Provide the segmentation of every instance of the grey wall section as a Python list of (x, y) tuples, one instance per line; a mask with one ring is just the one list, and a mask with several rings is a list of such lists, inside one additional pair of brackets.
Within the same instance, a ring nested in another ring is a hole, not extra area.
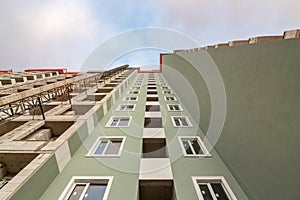
[(78, 129), (68, 140), (69, 149), (70, 149), (71, 156), (75, 155), (74, 154), (81, 145), (84, 140), (88, 137), (88, 131), (87, 122), (83, 122), (85, 123), (80, 127)]
[(59, 172), (55, 156), (53, 154), (50, 159), (48, 159), (44, 165), (23, 185), (10, 199), (13, 200), (21, 200), (19, 199), (26, 200), (30, 200), (39, 199), (40, 197), (44, 192), (59, 173)]
[[(274, 200), (291, 199), (300, 199), (299, 187), (300, 169), (300, 161), (299, 157), (300, 147), (299, 143), (300, 139), (300, 92), (300, 39), (291, 39), (287, 40), (272, 41), (254, 44), (207, 50), (211, 57), (203, 58), (204, 51), (186, 53), (198, 60), (201, 56), (204, 61), (212, 58), (218, 67), (224, 81), (227, 98), (227, 115), (223, 131), (216, 146), (217, 151), (250, 199), (261, 200), (270, 199)], [(174, 55), (163, 56), (163, 64), (167, 64), (184, 74), (191, 66), (183, 62), (178, 62), (178, 56)], [(194, 77), (189, 77), (190, 82), (198, 86), (203, 83)], [(187, 93), (183, 90), (175, 90), (180, 99)], [(208, 95), (199, 89), (199, 98)], [(164, 74), (169, 79), (175, 79)], [(199, 66), (204, 64), (199, 61)], [(210, 106), (207, 102), (205, 106)]]
[[(168, 54), (163, 56), (163, 75), (167, 80), (169, 84), (175, 92), (182, 103), (186, 108), (195, 121), (200, 121), (199, 125), (204, 132), (207, 131), (210, 120), (211, 113), (210, 98), (208, 90), (206, 85), (202, 77), (196, 69), (186, 60), (182, 57), (178, 55), (172, 54)], [(196, 57), (204, 64), (210, 63), (209, 57), (202, 56), (198, 54)]]

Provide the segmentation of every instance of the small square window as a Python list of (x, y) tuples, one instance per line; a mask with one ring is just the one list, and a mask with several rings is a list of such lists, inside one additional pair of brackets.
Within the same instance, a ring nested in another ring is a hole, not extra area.
[(177, 101), (176, 97), (174, 96), (166, 96), (164, 97), (165, 101)]
[(181, 105), (177, 104), (168, 104), (167, 106), (169, 111), (182, 111), (182, 109)]
[(112, 176), (74, 176), (68, 184), (63, 192), (59, 198), (59, 200), (75, 200), (92, 199), (107, 200), (108, 198), (109, 190), (110, 190), (113, 178)]
[(129, 127), (131, 120), (132, 117), (116, 117), (114, 116), (113, 118), (112, 116), (106, 125), (106, 127)]
[(139, 91), (137, 90), (131, 90), (127, 92), (129, 93), (127, 94), (139, 94)]
[(125, 97), (124, 96), (123, 101), (137, 101), (138, 99), (138, 97), (130, 96), (126, 96), (128, 97)]
[(184, 156), (187, 157), (207, 157), (211, 156), (201, 140), (200, 137), (196, 136), (180, 136), (178, 137)]
[(208, 177), (204, 176), (200, 176), (198, 177), (192, 177), (193, 182), (198, 198), (198, 199), (203, 200), (209, 199), (216, 200), (222, 199), (227, 200), (237, 200), (237, 199), (232, 191), (229, 186), (224, 177), (214, 177), (216, 176)]
[(96, 141), (87, 155), (87, 156), (91, 156), (95, 157), (95, 156), (99, 157), (120, 156), (124, 145), (125, 139), (125, 137), (98, 137), (97, 141)]
[(192, 125), (189, 120), (186, 116), (171, 116), (174, 127), (192, 127)]
[(135, 105), (133, 104), (121, 104), (121, 106), (120, 104), (116, 110), (117, 111), (134, 111), (135, 109)]

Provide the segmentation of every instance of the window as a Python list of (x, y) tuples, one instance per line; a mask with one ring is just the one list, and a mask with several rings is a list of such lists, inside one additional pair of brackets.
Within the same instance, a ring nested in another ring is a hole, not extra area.
[(156, 86), (156, 84), (154, 83), (148, 83), (148, 86)]
[(135, 90), (131, 91), (128, 91), (128, 94), (139, 94), (139, 91)]
[(128, 127), (130, 125), (131, 119), (133, 117), (111, 117), (107, 124), (106, 123), (106, 127)]
[(162, 86), (162, 89), (164, 90), (168, 90), (170, 89), (166, 86)]
[(199, 199), (202, 200), (237, 200), (237, 199), (224, 178), (225, 177), (192, 177), (195, 189)]
[(109, 176), (101, 177), (103, 176), (74, 176), (68, 184), (63, 192), (60, 197), (59, 200), (91, 200), (96, 199), (103, 200), (107, 200), (109, 191), (112, 183), (113, 177)]
[(211, 156), (201, 140), (200, 137), (196, 136), (183, 136), (185, 137), (179, 136), (178, 138), (182, 149), (185, 157), (188, 157)]
[(135, 105), (133, 104), (129, 104), (127, 105), (119, 105), (119, 108), (118, 106), (117, 111), (134, 111), (135, 109)]
[(111, 156), (121, 156), (121, 153), (124, 145), (125, 139), (125, 137), (99, 137), (92, 147), (90, 151), (88, 152), (87, 156), (98, 156), (102, 157)]
[(182, 107), (178, 104), (168, 104), (167, 106), (169, 111), (182, 111)]
[(166, 96), (164, 97), (165, 101), (176, 101), (177, 100), (176, 97), (172, 96)]
[(126, 97), (125, 98), (124, 96), (123, 101), (137, 101), (138, 99), (138, 97), (128, 96)]
[(163, 90), (163, 94), (171, 94), (173, 93), (169, 90)]
[(173, 124), (176, 127), (192, 127), (192, 125), (186, 116), (171, 116)]
[(141, 88), (137, 86), (135, 86), (130, 89), (135, 90), (139, 90)]

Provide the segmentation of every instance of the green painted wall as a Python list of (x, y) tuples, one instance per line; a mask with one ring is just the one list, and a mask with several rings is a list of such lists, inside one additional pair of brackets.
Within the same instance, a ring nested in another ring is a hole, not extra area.
[[(211, 113), (210, 98), (208, 90), (206, 85), (202, 77), (195, 68), (191, 67), (190, 68), (191, 64), (183, 57), (179, 55), (172, 54), (168, 54), (163, 56), (163, 75), (167, 80), (173, 91), (179, 94), (179, 99), (182, 103), (187, 109), (191, 115), (196, 121), (200, 121), (199, 125), (204, 132), (207, 131), (210, 120)], [(211, 60), (205, 59), (205, 55), (203, 55), (199, 58), (204, 65), (209, 65)]]
[(82, 143), (82, 141), (83, 141), (87, 138), (88, 134), (88, 129), (86, 121), (81, 127), (79, 127), (77, 131), (68, 139), (68, 143), (71, 155), (72, 157), (74, 154)]
[(59, 173), (59, 172), (55, 156), (53, 154), (39, 170), (20, 188), (10, 199), (13, 200), (21, 200), (19, 199), (26, 200), (32, 200), (39, 199), (39, 198)]
[[(250, 199), (260, 200), (271, 199), (299, 199), (300, 195), (298, 191), (300, 174), (299, 144), (300, 138), (299, 132), (300, 128), (300, 109), (299, 105), (300, 99), (300, 81), (299, 77), (300, 71), (300, 39), (290, 39), (288, 40), (272, 41), (254, 44), (192, 52), (182, 54), (199, 61), (196, 67), (200, 67), (209, 60), (213, 60), (218, 67), (224, 81), (227, 98), (227, 115), (223, 131), (216, 146), (217, 151)], [(172, 54), (163, 57), (163, 64), (168, 65), (184, 74), (194, 67), (186, 63), (178, 62), (178, 56)], [(204, 82), (192, 76), (187, 76), (190, 82), (196, 83), (197, 87)], [(181, 100), (187, 91), (177, 90), (177, 94)], [(162, 71), (168, 80), (174, 82), (174, 78), (167, 75), (167, 71)], [(207, 96), (207, 92), (199, 91), (198, 97)], [(202, 112), (202, 106), (210, 107), (209, 103), (205, 100), (204, 105), (199, 104)]]
[[(174, 184), (178, 200), (183, 200), (187, 199), (192, 200), (197, 200), (198, 199), (192, 180), (191, 176), (223, 176), (226, 180), (237, 199), (242, 200), (246, 200), (248, 199), (244, 192), (239, 185), (227, 167), (219, 156), (217, 152), (213, 150), (209, 153), (213, 156), (205, 158), (200, 158), (194, 157), (192, 158), (184, 157), (179, 141), (178, 136), (200, 136), (203, 142), (204, 134), (195, 123), (197, 122), (193, 120), (191, 114), (186, 109), (186, 107), (183, 103), (175, 101), (170, 102), (168, 101), (164, 101), (164, 94), (162, 93), (162, 89), (158, 87), (161, 108), (163, 115), (164, 127), (166, 136), (168, 152), (170, 158), (172, 171), (174, 179)], [(187, 116), (190, 120), (193, 126), (194, 127), (180, 128), (174, 127), (171, 120), (171, 116)], [(183, 107), (183, 111), (168, 111), (167, 104), (176, 104), (179, 103)], [(176, 86), (172, 85), (173, 89)]]
[[(73, 176), (112, 176), (114, 177), (109, 195), (109, 200), (118, 199), (137, 199), (138, 189), (138, 183), (140, 154), (142, 146), (141, 145), (142, 127), (138, 125), (143, 123), (145, 99), (141, 98), (138, 102), (131, 102), (136, 104), (136, 112), (120, 112), (115, 110), (120, 103), (126, 104), (130, 103), (122, 100), (129, 88), (127, 88), (117, 101), (98, 122), (93, 132), (86, 138), (73, 156), (71, 160), (63, 170), (51, 184), (41, 197), (40, 199), (57, 199), (61, 194)], [(98, 158), (86, 157), (87, 153), (99, 136), (126, 136), (123, 152), (121, 157), (111, 158)], [(112, 115), (125, 116), (132, 116), (133, 118), (130, 127), (121, 129), (117, 128), (110, 128), (104, 127)], [(136, 77), (133, 75), (132, 79)]]

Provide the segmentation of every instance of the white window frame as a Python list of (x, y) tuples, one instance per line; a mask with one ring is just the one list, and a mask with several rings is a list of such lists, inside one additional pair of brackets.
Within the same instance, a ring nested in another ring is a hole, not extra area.
[[(130, 90), (126, 93), (128, 94), (135, 95), (140, 94), (140, 91), (138, 90)], [(138, 93), (133, 93), (136, 92)]]
[[(124, 127), (129, 127), (131, 123), (132, 117), (133, 116), (112, 116), (107, 123), (105, 127), (113, 128)], [(129, 118), (129, 121), (127, 126), (111, 126), (112, 121), (116, 118)]]
[[(138, 96), (125, 96), (122, 101), (138, 101)], [(132, 98), (133, 97), (137, 99), (135, 100), (128, 100), (125, 98)]]
[[(178, 138), (182, 151), (184, 155), (184, 157), (211, 157), (211, 155), (207, 149), (199, 136), (178, 136)], [(194, 154), (187, 154), (183, 144), (183, 140), (189, 140), (191, 139), (197, 139), (199, 145), (204, 154), (196, 154), (193, 148), (191, 148), (191, 149), (193, 153)]]
[[(130, 112), (135, 111), (135, 109), (136, 105), (134, 104), (121, 104), (117, 107), (116, 111), (125, 112)], [(133, 109), (131, 110), (121, 110), (122, 105), (123, 106), (133, 106)]]
[(113, 176), (73, 176), (69, 182), (60, 196), (58, 200), (67, 200), (72, 193), (74, 189), (77, 184), (86, 184), (86, 187), (82, 194), (81, 199), (82, 199), (85, 192), (86, 192), (89, 185), (89, 184), (94, 183), (100, 183), (107, 184), (107, 185), (103, 198), (103, 200), (107, 200), (108, 199), (109, 191), (110, 191), (113, 179)]
[[(199, 183), (204, 183), (202, 184), (208, 183), (206, 184), (213, 183), (221, 183), (222, 186), (225, 192), (230, 200), (237, 200), (237, 199), (223, 176), (192, 176), (192, 180), (199, 200), (204, 200), (200, 189), (199, 187)], [(213, 191), (211, 187), (212, 186), (208, 186), (210, 191), (210, 192), (214, 192)], [(214, 200), (216, 200), (218, 199), (213, 196)]]
[[(177, 98), (174, 96), (164, 96), (164, 100), (167, 101), (177, 101)], [(167, 100), (168, 97), (173, 97), (175, 99), (173, 100)]]
[[(91, 148), (86, 156), (87, 157), (121, 157), (121, 156), (125, 142), (126, 138), (125, 136), (100, 136), (102, 137), (98, 137), (96, 141)], [(122, 140), (120, 148), (118, 154), (104, 154), (106, 151), (108, 147), (108, 144), (103, 151), (103, 154), (99, 155), (100, 154), (95, 154), (95, 152), (97, 148), (100, 144), (103, 141), (107, 141), (110, 140)]]
[[(193, 127), (193, 126), (187, 116), (171, 116), (172, 122), (174, 127), (184, 128), (187, 127)], [(188, 125), (186, 126), (177, 126), (175, 122), (175, 118), (185, 118), (186, 121)]]
[[(168, 111), (173, 112), (179, 111), (183, 111), (182, 106), (179, 104), (167, 104)], [(178, 106), (179, 108), (179, 110), (171, 110), (170, 106)]]

